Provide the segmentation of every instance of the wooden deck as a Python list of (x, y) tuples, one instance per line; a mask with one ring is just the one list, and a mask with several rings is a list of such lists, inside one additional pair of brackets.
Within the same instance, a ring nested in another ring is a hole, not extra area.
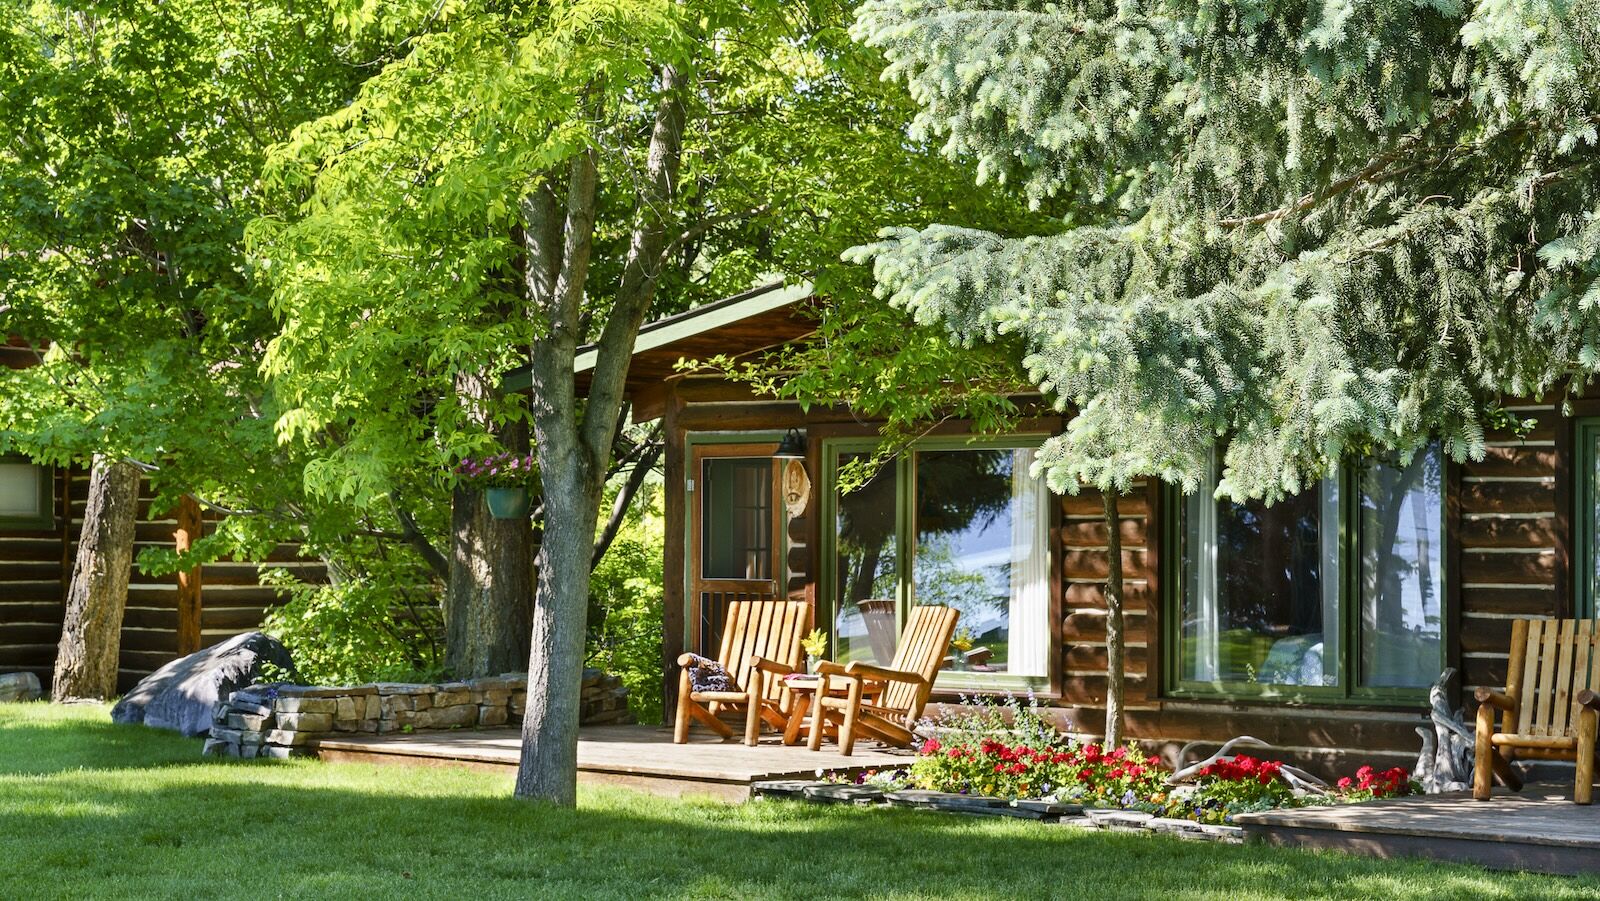
[(1237, 816), (1234, 821), (1245, 829), (1246, 839), (1279, 846), (1338, 850), (1382, 858), (1412, 856), (1478, 864), (1487, 868), (1565, 874), (1600, 873), (1600, 806), (1578, 806), (1570, 800), (1571, 786), (1531, 785), (1519, 794), (1497, 789), (1491, 801), (1475, 802), (1467, 792), (1393, 799), (1356, 805), (1262, 812)]
[[(584, 783), (619, 785), (670, 796), (700, 795), (732, 801), (748, 800), (753, 782), (798, 777), (814, 778), (818, 769), (856, 772), (867, 769), (906, 765), (912, 760), (909, 752), (886, 750), (868, 742), (859, 743), (852, 757), (844, 757), (831, 745), (816, 753), (803, 746), (785, 747), (774, 737), (767, 737), (756, 749), (697, 732), (686, 745), (673, 744), (668, 727), (626, 725), (583, 728), (578, 747), (579, 781)], [(320, 740), (316, 751), (323, 760), (423, 766), (457, 766), (509, 773), (516, 769), (520, 747), (519, 731), (507, 728), (332, 738)]]

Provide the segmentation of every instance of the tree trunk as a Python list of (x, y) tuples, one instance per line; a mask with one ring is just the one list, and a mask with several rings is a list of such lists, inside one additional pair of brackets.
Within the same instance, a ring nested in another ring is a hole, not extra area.
[(578, 714), (587, 620), (589, 579), (604, 478), (625, 396), (627, 374), (638, 332), (650, 307), (660, 275), (668, 213), (674, 201), (685, 121), (682, 78), (672, 66), (662, 67), (661, 88), (627, 253), (611, 308), (601, 329), (586, 399), (579, 404), (572, 367), (583, 329), (581, 314), (595, 223), (598, 154), (594, 150), (571, 159), (566, 181), (566, 210), (559, 212), (553, 190), (538, 190), (523, 201), (528, 296), (546, 328), (533, 342), (530, 405), (543, 487), (545, 530), (541, 546), (521, 752), (515, 795), (572, 807), (576, 802)]
[(540, 432), (539, 443), (542, 458), (571, 460), (570, 466), (552, 467), (544, 480), (547, 530), (540, 549), (537, 602), (533, 616), (532, 645), (528, 663), (527, 699), (522, 731), (523, 749), (515, 789), (516, 795), (571, 806), (576, 802), (576, 760), (581, 678), (584, 665), (590, 566), (601, 498), (600, 482), (592, 477), (576, 441)]
[[(446, 667), (455, 678), (465, 679), (518, 670), (527, 662), (533, 603), (533, 534), (530, 519), (498, 520), (491, 515), (482, 491), (458, 487), (452, 497), (450, 576), (444, 611), (446, 623)], [(500, 429), (499, 438), (506, 451), (526, 455), (529, 445), (527, 424), (518, 422)], [(462, 392), (485, 390), (474, 378), (463, 378)]]
[(66, 605), (64, 623), (54, 672), (53, 696), (56, 701), (79, 698), (106, 699), (116, 695), (121, 629), (127, 596), (133, 552), (140, 471), (133, 465), (96, 455), (92, 465), (89, 495)]
[(1114, 489), (1103, 492), (1104, 519), (1108, 529), (1108, 574), (1105, 587), (1107, 610), (1106, 632), (1107, 650), (1107, 679), (1105, 735), (1104, 742), (1107, 749), (1123, 741), (1124, 670), (1124, 637), (1123, 576), (1120, 534), (1119, 495)]

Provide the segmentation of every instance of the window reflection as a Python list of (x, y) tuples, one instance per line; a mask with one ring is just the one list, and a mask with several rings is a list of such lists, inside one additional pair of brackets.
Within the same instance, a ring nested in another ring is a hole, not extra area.
[(1393, 461), (1375, 462), (1363, 472), (1360, 537), (1362, 553), (1361, 662), (1362, 684), (1373, 687), (1424, 688), (1437, 679), (1442, 651), (1442, 572), (1443, 460), (1437, 446), (1401, 465)]
[(1012, 624), (1034, 621), (1048, 614), (1047, 551), (1043, 537), (1044, 517), (1038, 484), (1029, 474), (1032, 451), (1027, 449), (920, 451), (916, 457), (916, 539), (913, 575), (915, 602), (951, 606), (961, 611), (958, 629), (971, 647), (955, 649), (954, 667), (977, 672), (1009, 672), (1041, 676), (1045, 672), (1047, 645), (1036, 641), (1013, 641)]
[[(891, 663), (898, 634), (896, 613), (898, 601), (897, 522), (898, 473), (895, 465), (882, 465), (867, 483), (853, 491), (839, 494), (836, 525), (837, 581), (834, 597), (838, 599), (835, 621), (836, 645), (833, 658), (840, 662), (864, 661), (884, 665)], [(839, 465), (867, 458), (867, 454), (840, 454)]]
[(1189, 497), (1184, 548), (1186, 583), (1182, 636), (1182, 678), (1189, 680), (1302, 686), (1338, 684), (1337, 484), (1327, 482), (1270, 506), (1255, 502), (1241, 504), (1213, 499), (1209, 491)]

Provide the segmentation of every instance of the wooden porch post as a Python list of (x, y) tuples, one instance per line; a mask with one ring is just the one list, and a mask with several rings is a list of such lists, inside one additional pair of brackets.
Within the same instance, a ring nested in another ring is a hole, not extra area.
[[(185, 656), (201, 649), (202, 573), (200, 566), (178, 573), (177, 608), (178, 612), (177, 641), (178, 655)], [(186, 495), (180, 501), (176, 512), (177, 524), (174, 534), (175, 549), (180, 553), (188, 551), (202, 534), (202, 519), (199, 505), (192, 496)]]

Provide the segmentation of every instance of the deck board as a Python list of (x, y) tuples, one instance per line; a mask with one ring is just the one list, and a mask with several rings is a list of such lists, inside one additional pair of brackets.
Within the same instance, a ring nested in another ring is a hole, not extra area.
[[(845, 757), (829, 746), (816, 753), (803, 746), (785, 747), (772, 736), (755, 748), (698, 733), (685, 745), (673, 744), (669, 728), (624, 725), (582, 728), (579, 735), (578, 766), (581, 781), (620, 784), (671, 795), (698, 793), (735, 800), (748, 797), (750, 785), (757, 781), (814, 776), (818, 769), (852, 771), (909, 764), (910, 753), (859, 744), (853, 756)], [(420, 765), (461, 765), (475, 768), (515, 770), (520, 752), (520, 732), (507, 728), (369, 736), (354, 735), (323, 739), (317, 743), (317, 753), (325, 760)]]
[(1489, 801), (1477, 802), (1466, 792), (1392, 799), (1356, 805), (1306, 808), (1245, 814), (1234, 817), (1248, 839), (1283, 846), (1341, 850), (1376, 857), (1418, 856), (1472, 863), (1496, 869), (1524, 869), (1563, 874), (1600, 873), (1600, 807), (1572, 804), (1568, 787), (1534, 785), (1519, 793), (1497, 790)]

